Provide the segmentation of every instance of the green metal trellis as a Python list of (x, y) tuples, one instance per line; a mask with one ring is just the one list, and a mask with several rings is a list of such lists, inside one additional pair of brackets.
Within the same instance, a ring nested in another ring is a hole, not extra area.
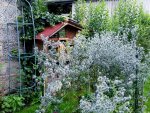
[[(17, 0), (15, 1), (16, 13), (16, 21), (13, 23), (7, 23), (7, 38), (8, 54), (9, 70), (8, 69), (9, 73), (8, 71), (9, 77), (9, 92), (11, 92), (13, 90), (18, 91), (18, 88), (12, 88), (11, 85), (12, 80), (11, 79), (11, 60), (17, 59), (17, 60), (19, 64), (19, 69), (18, 67), (19, 74), (18, 72), (19, 78), (19, 92), (20, 96), (22, 94), (22, 90), (26, 90), (34, 87), (35, 85), (35, 83), (33, 83), (33, 85), (29, 87), (24, 87), (22, 83), (21, 66), (21, 59), (29, 58), (34, 57), (34, 62), (36, 65), (36, 54), (35, 52), (28, 54), (30, 53), (26, 53), (25, 46), (25, 40), (23, 44), (24, 45), (23, 49), (23, 53), (21, 53), (20, 35), (19, 26), (22, 26), (23, 35), (25, 35), (25, 31), (24, 26), (32, 26), (33, 32), (33, 47), (35, 48), (36, 44), (35, 46), (35, 26), (34, 22), (33, 9), (29, 1), (27, 0)], [(18, 44), (17, 49), (18, 51), (17, 56), (12, 55), (11, 52), (10, 44), (11, 34), (9, 28), (10, 27), (14, 27), (16, 29), (17, 41), (17, 46)], [(21, 15), (23, 18), (22, 17), (22, 22), (19, 22), (18, 19), (19, 12), (18, 9), (18, 1), (19, 3), (26, 2), (26, 3), (29, 7), (29, 11), (31, 15), (30, 15), (32, 19), (30, 23), (25, 23), (24, 12), (24, 8), (25, 6), (21, 4), (19, 7), (21, 7)], [(36, 76), (36, 69), (34, 69), (34, 72)]]

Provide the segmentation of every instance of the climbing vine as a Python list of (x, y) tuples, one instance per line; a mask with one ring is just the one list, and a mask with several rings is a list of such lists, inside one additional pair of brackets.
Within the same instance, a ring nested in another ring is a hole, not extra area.
[[(64, 21), (64, 18), (62, 16), (56, 15), (53, 14), (48, 12), (48, 9), (46, 5), (45, 5), (43, 0), (38, 0), (40, 1), (31, 3), (33, 8), (34, 21), (35, 25), (35, 33), (37, 34), (42, 31), (45, 27), (52, 26), (53, 26), (58, 23)], [(29, 26), (20, 26), (21, 38), (21, 40), (32, 40), (34, 36), (33, 35), (32, 26), (28, 25)], [(29, 9), (30, 9), (29, 6), (27, 6), (26, 2), (23, 2), (23, 3), (25, 6), (23, 10), (24, 12), (23, 16), (19, 16), (18, 19), (20, 23), (21, 21), (21, 24), (24, 20), (24, 23), (31, 23), (32, 21), (31, 13)]]
[[(36, 91), (41, 92), (43, 91), (39, 88), (43, 86), (41, 84), (39, 75), (40, 75), (38, 67), (36, 64), (35, 54), (32, 54), (33, 50), (33, 45), (34, 31), (35, 33), (35, 35), (42, 31), (45, 27), (52, 26), (53, 26), (58, 23), (64, 21), (64, 18), (60, 16), (49, 13), (48, 10), (47, 6), (44, 4), (44, 0), (37, 0), (39, 1), (35, 2), (30, 1), (31, 7), (32, 5), (32, 10), (26, 1), (22, 1), (18, 2), (18, 7), (20, 11), (20, 15), (18, 17), (19, 29), (20, 35), (20, 39), (22, 43), (24, 49), (23, 52), (24, 54), (21, 53), (21, 67), (22, 85), (23, 87), (22, 94), (26, 101), (26, 104), (30, 104), (35, 98), (41, 94), (39, 93)], [(33, 32), (32, 14), (30, 13), (33, 13), (33, 15), (35, 31), (34, 30)], [(14, 56), (17, 56), (18, 52), (17, 50), (12, 51), (12, 52)], [(32, 56), (33, 57), (28, 57), (28, 56)], [(40, 87), (35, 87), (38, 86)], [(36, 71), (36, 75), (35, 73)]]

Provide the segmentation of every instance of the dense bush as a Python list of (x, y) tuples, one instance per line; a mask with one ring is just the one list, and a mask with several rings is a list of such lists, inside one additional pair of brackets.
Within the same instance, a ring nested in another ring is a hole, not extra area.
[(140, 22), (138, 31), (139, 35), (138, 33), (139, 36), (138, 40), (138, 44), (140, 44), (140, 46), (144, 47), (146, 53), (148, 53), (150, 50), (150, 15), (149, 14), (145, 14), (145, 13), (141, 11), (140, 19), (139, 22)]
[(2, 113), (15, 113), (17, 111), (21, 110), (24, 105), (23, 100), (24, 102), (24, 98), (16, 95), (12, 95), (8, 96), (4, 96), (2, 99), (2, 103), (1, 110)]
[(119, 4), (115, 11), (115, 13), (112, 19), (112, 31), (115, 31), (120, 33), (121, 34), (125, 33), (128, 34), (128, 39), (134, 38), (133, 36), (132, 38), (132, 34), (131, 30), (135, 28), (137, 29), (138, 37), (137, 37), (138, 39), (137, 44), (140, 46), (144, 47), (146, 53), (148, 53), (148, 52), (150, 49), (149, 45), (150, 45), (149, 27), (150, 23), (150, 15), (145, 13), (144, 12), (142, 5), (140, 5), (134, 0), (128, 0), (125, 2), (123, 1), (119, 2)]
[(103, 2), (98, 2), (97, 4), (89, 3), (89, 5), (88, 6), (84, 0), (81, 1), (79, 0), (76, 3), (76, 10), (75, 19), (79, 21), (84, 28), (82, 32), (84, 33), (82, 34), (89, 36), (93, 36), (95, 32), (100, 33), (102, 32), (100, 31), (113, 31), (122, 35), (126, 34), (128, 37), (129, 42), (130, 40), (130, 39), (134, 38), (131, 31), (132, 31), (135, 29), (137, 29), (137, 33), (138, 33), (137, 37), (138, 39), (137, 44), (140, 46), (144, 47), (146, 53), (147, 52), (148, 53), (150, 47), (149, 46), (150, 44), (149, 39), (149, 25), (150, 17), (149, 15), (144, 13), (142, 6), (135, 1), (137, 0), (129, 0), (125, 1), (121, 0), (115, 10), (113, 15), (108, 15), (108, 9), (106, 8), (106, 4)]
[(88, 4), (83, 0), (79, 0), (76, 4), (76, 9), (75, 20), (79, 21), (79, 22), (83, 27), (84, 28), (82, 32), (85, 35), (89, 36), (93, 36), (94, 33), (100, 33), (100, 32), (109, 30), (110, 25), (109, 20), (108, 9), (107, 11), (106, 5), (104, 1), (102, 2), (95, 3), (95, 4), (91, 2)]
[[(25, 104), (28, 105), (32, 103), (34, 99), (38, 98), (40, 96), (40, 92), (43, 92), (40, 90), (38, 90), (38, 84), (36, 83), (38, 83), (34, 78), (36, 72), (37, 76), (39, 75), (38, 71), (38, 67), (35, 62), (36, 62), (37, 59), (35, 59), (35, 56), (31, 54), (21, 54), (21, 60), (20, 58), (21, 66), (21, 79), (22, 83), (21, 81), (22, 88), (21, 92), (20, 92), (25, 99), (25, 101), (26, 99)], [(31, 57), (27, 57), (25, 56), (30, 56), (28, 55), (32, 55)]]
[(138, 20), (140, 16), (140, 5), (138, 5), (138, 3), (134, 0), (129, 0), (125, 1), (121, 0), (118, 5), (114, 12), (114, 15), (112, 17), (112, 30), (119, 31), (121, 29), (123, 34), (123, 32), (128, 33), (129, 33), (129, 31), (127, 31), (133, 28), (138, 24)]
[[(143, 70), (143, 68), (148, 69), (147, 65), (143, 62), (144, 63), (141, 63), (143, 54), (142, 49), (137, 47), (136, 44), (135, 40), (134, 40), (130, 42), (127, 41), (128, 40), (127, 36), (122, 39), (126, 39), (126, 42), (125, 40), (120, 40), (123, 38), (114, 35), (110, 33), (105, 33), (101, 35), (96, 35), (91, 39), (87, 39), (83, 36), (75, 40), (75, 44), (73, 49), (75, 49), (73, 56), (75, 56), (75, 58), (74, 59), (80, 71), (81, 70), (89, 70), (92, 66), (96, 65), (100, 66), (93, 72), (96, 73), (97, 71), (102, 73), (102, 75), (106, 76), (110, 79), (112, 83), (118, 79), (118, 83), (121, 79), (120, 85), (116, 88), (124, 87), (126, 96), (131, 94), (132, 98), (132, 101), (129, 101), (130, 105), (133, 105), (134, 97), (133, 99), (134, 92), (134, 88), (138, 87), (139, 88), (138, 95), (140, 95), (142, 85), (142, 81), (138, 81), (138, 85), (136, 87), (135, 85), (136, 77), (140, 80), (145, 79), (141, 77), (148, 75), (146, 71), (146, 74)], [(96, 109), (94, 106), (98, 106), (103, 108), (103, 104), (102, 103), (94, 103), (96, 100), (91, 103), (91, 109), (89, 110)], [(109, 90), (108, 92), (103, 94), (99, 96), (99, 99), (103, 98), (103, 96), (107, 98), (108, 94), (111, 92), (112, 96), (115, 96), (113, 92)], [(104, 98), (104, 103), (110, 99), (112, 99), (113, 98), (108, 98), (108, 100)], [(133, 106), (128, 110), (132, 111), (135, 107)], [(93, 74), (88, 75), (92, 78), (94, 77)], [(100, 89), (101, 88), (105, 88), (104, 89), (108, 87), (103, 87), (101, 83)], [(93, 110), (96, 112), (100, 112), (97, 107), (97, 111)], [(103, 109), (104, 111), (109, 113), (110, 112)], [(116, 106), (115, 105), (115, 101), (113, 104), (112, 106)], [(104, 104), (106, 107), (111, 105), (108, 105)], [(95, 94), (99, 93), (96, 90)], [(82, 102), (82, 107), (84, 107), (83, 103)], [(113, 107), (112, 108), (112, 109), (117, 110), (117, 108), (114, 109)], [(96, 97), (95, 97), (91, 99), (98, 98)], [(136, 55), (137, 56), (139, 57), (137, 59)], [(108, 89), (112, 89), (114, 88), (110, 88)], [(89, 109), (84, 108), (87, 110)], [(99, 100), (97, 100), (97, 101), (101, 101)], [(138, 69), (138, 74), (137, 72)], [(97, 76), (98, 78), (98, 73)], [(140, 99), (139, 97), (138, 100)]]
[(1, 108), (2, 106), (2, 96), (0, 96), (0, 109), (3, 109)]
[[(122, 87), (116, 88), (116, 86), (120, 84), (122, 81), (119, 80), (111, 81), (105, 76), (99, 76), (97, 82), (96, 86), (96, 90), (94, 94), (90, 96), (90, 98), (83, 97), (80, 101), (80, 108), (82, 111), (82, 113), (92, 113), (90, 112), (97, 113), (101, 113), (122, 112), (131, 113), (132, 111), (132, 107), (130, 105), (131, 96), (124, 96), (126, 95), (125, 93), (126, 91), (124, 87)], [(112, 96), (108, 95), (110, 92), (114, 94)]]

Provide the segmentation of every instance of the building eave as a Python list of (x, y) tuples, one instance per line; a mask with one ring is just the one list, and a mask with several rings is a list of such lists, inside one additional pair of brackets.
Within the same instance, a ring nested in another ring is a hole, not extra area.
[(68, 3), (72, 3), (76, 0), (51, 0), (49, 1), (44, 2), (47, 4), (59, 4)]

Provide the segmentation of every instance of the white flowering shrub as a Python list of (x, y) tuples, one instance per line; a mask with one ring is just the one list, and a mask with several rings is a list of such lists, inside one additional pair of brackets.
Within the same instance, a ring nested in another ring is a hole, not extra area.
[[(133, 85), (136, 80), (143, 80), (141, 71), (146, 72), (142, 68), (146, 69), (146, 65), (142, 61), (144, 53), (142, 48), (136, 46), (136, 39), (136, 35), (134, 35), (135, 31), (132, 31), (133, 35), (135, 38), (129, 42), (127, 36), (128, 35), (115, 35), (115, 33), (109, 33), (95, 34), (93, 38), (86, 39), (85, 37), (81, 35), (74, 39), (74, 44), (73, 48), (68, 45), (66, 45), (64, 49), (59, 52), (56, 51), (56, 47), (57, 47), (63, 43), (59, 42), (48, 41), (48, 38), (44, 37), (42, 38), (44, 42), (43, 51), (39, 51), (38, 63), (41, 68), (41, 74), (44, 81), (45, 89), (45, 93), (41, 100), (41, 104), (40, 109), (36, 112), (42, 113), (46, 109), (48, 105), (54, 102), (57, 103), (63, 102), (59, 98), (58, 100), (56, 93), (65, 87), (71, 87), (71, 81), (69, 80), (77, 81), (76, 86), (81, 87), (79, 82), (89, 82), (93, 80), (98, 83), (96, 85), (96, 89), (90, 97), (90, 100), (86, 97), (80, 100), (80, 108), (82, 112), (108, 113), (112, 112), (111, 111), (123, 113), (124, 112), (133, 112), (133, 102), (134, 100), (133, 95), (134, 89)], [(138, 81), (139, 86), (136, 87), (141, 87), (142, 81)], [(82, 76), (83, 71), (88, 76)], [(82, 81), (78, 81), (78, 78), (82, 78)], [(92, 84), (88, 87), (93, 87), (94, 85)], [(49, 51), (46, 47), (50, 47)], [(103, 73), (100, 76), (99, 72)], [(67, 55), (65, 51), (65, 50), (67, 50)], [(68, 61), (68, 63), (65, 62)]]
[(44, 89), (44, 94), (41, 98), (41, 101), (40, 110), (35, 111), (38, 113), (42, 113), (46, 111), (47, 106), (53, 103), (59, 103), (62, 101), (56, 98), (56, 93), (62, 89), (63, 84), (68, 85), (67, 77), (69, 74), (69, 68), (67, 64), (66, 65), (67, 57), (67, 56), (65, 52), (65, 48), (61, 48), (63, 49), (61, 51), (57, 51), (59, 47), (62, 43), (58, 41), (56, 42), (52, 41), (48, 41), (48, 37), (41, 36), (41, 37), (43, 41), (43, 50), (40, 51), (36, 51), (38, 52), (38, 64), (40, 68), (41, 66), (40, 74), (41, 72), (41, 76), (44, 82), (43, 81)]
[[(126, 94), (126, 96), (135, 95), (133, 94), (138, 87), (138, 96), (141, 100), (142, 85), (144, 77), (145, 79), (146, 73), (145, 74), (146, 70), (145, 71), (142, 69), (148, 69), (147, 65), (142, 61), (144, 53), (142, 48), (137, 46), (136, 44), (136, 35), (133, 33), (137, 33), (134, 31), (132, 31), (133, 35), (135, 38), (129, 42), (127, 36), (128, 35), (116, 35), (112, 33), (104, 33), (100, 35), (96, 34), (93, 38), (89, 39), (87, 39), (83, 36), (77, 37), (79, 38), (75, 40), (75, 44), (73, 50), (72, 55), (76, 57), (74, 59), (76, 62), (72, 64), (76, 64), (76, 72), (81, 72), (79, 71), (87, 70), (91, 71), (92, 67), (93, 66), (97, 65), (99, 68), (95, 71), (99, 71), (101, 72), (111, 80), (115, 80), (113, 81), (116, 82), (116, 78), (117, 76), (120, 83), (120, 87), (124, 87)], [(88, 76), (92, 77), (90, 78), (94, 77), (92, 73)], [(134, 105), (133, 104), (134, 98), (132, 98), (132, 102), (130, 104)], [(107, 106), (110, 106), (106, 104), (107, 102), (102, 103)], [(135, 86), (135, 81), (137, 81), (137, 86)], [(111, 109), (116, 109), (116, 107), (112, 107)], [(89, 101), (87, 104), (89, 104), (86, 107), (90, 105)], [(122, 101), (122, 105), (120, 104), (121, 106), (124, 106)], [(127, 107), (127, 106), (124, 108), (122, 107), (123, 110)], [(96, 106), (99, 106), (103, 104), (100, 104)], [(131, 110), (134, 108), (133, 105)], [(121, 88), (118, 88), (118, 92), (119, 90)], [(135, 90), (134, 87), (135, 87), (137, 88)], [(97, 112), (95, 111), (93, 110), (93, 112)], [(83, 108), (84, 106), (81, 105)], [(94, 108), (97, 109), (99, 108)], [(123, 111), (126, 112), (125, 110)], [(106, 112), (108, 111), (103, 111)], [(133, 85), (134, 82), (134, 86)]]
[[(131, 113), (132, 109), (131, 111), (130, 104), (131, 96), (127, 96), (125, 95), (125, 91), (126, 91), (124, 87), (120, 87), (116, 88), (115, 86), (119, 85), (119, 81), (120, 82), (122, 81), (117, 80), (117, 82), (111, 81), (105, 76), (99, 76), (97, 82), (96, 86), (96, 90), (94, 94), (88, 99), (87, 99), (83, 97), (80, 101), (80, 108), (82, 112), (83, 113), (110, 113), (114, 112), (121, 113)], [(113, 97), (112, 95), (111, 97), (107, 95), (107, 92), (109, 92), (113, 93)]]
[[(87, 39), (83, 36), (78, 37), (75, 41), (75, 43), (72, 54), (73, 58), (73, 60), (79, 68), (88, 68), (92, 65), (99, 65), (104, 68), (103, 69), (112, 71), (113, 67), (116, 66), (120, 68), (121, 73), (127, 76), (133, 74), (135, 74), (135, 72), (137, 68), (135, 67), (140, 67), (143, 53), (142, 48), (137, 47), (136, 44), (136, 40), (134, 40), (130, 42), (126, 41), (128, 40), (126, 36), (125, 35), (123, 36), (116, 35), (112, 33), (104, 33), (99, 36), (100, 35), (96, 35), (91, 39)], [(138, 56), (138, 58), (135, 57)]]
[[(107, 33), (109, 34), (102, 34), (100, 37), (97, 35), (93, 38), (92, 39), (88, 46), (90, 47), (88, 51), (87, 52), (92, 58), (94, 62), (95, 63), (104, 67), (111, 70), (111, 67), (116, 65), (120, 67), (122, 72), (128, 75), (133, 74), (135, 74), (135, 70), (137, 65), (140, 65), (141, 57), (141, 53), (142, 51), (136, 45), (134, 41), (133, 42), (124, 44), (125, 43), (121, 40), (118, 39), (121, 37), (111, 34)], [(138, 58), (135, 57), (138, 55)]]

